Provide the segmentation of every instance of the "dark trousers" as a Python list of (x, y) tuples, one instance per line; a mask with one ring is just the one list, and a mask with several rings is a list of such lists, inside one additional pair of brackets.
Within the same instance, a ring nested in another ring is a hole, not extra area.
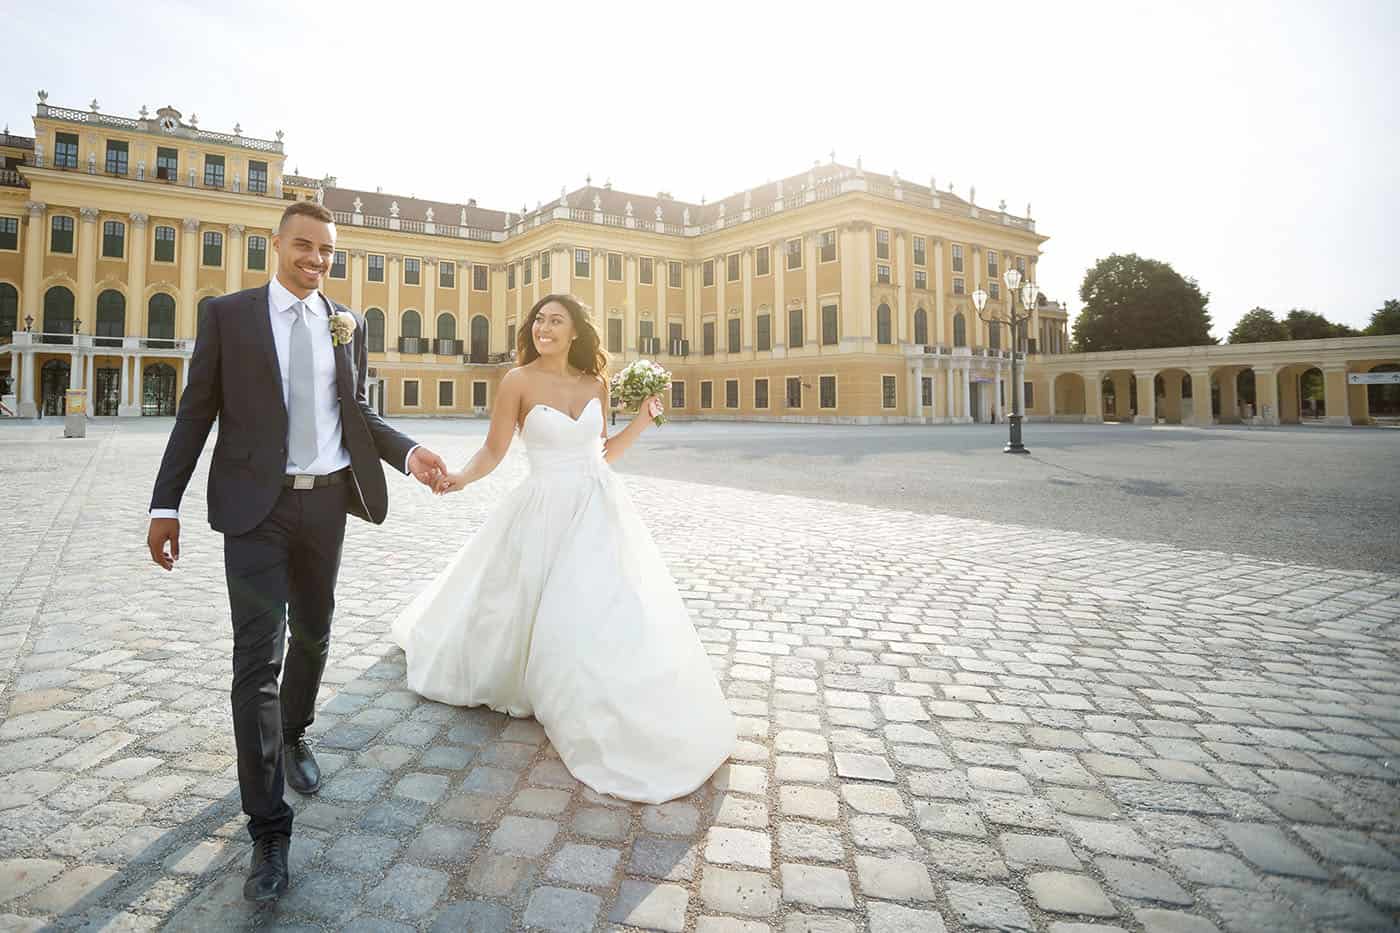
[(334, 590), (341, 558), (349, 483), (308, 490), (283, 489), (271, 513), (254, 529), (242, 535), (225, 536), (225, 569), (231, 609), (234, 646), (231, 698), (241, 798), (253, 839), (272, 833), (291, 833), (293, 812), (284, 799), (283, 743), (297, 740), (314, 719), (316, 697), (327, 657), (334, 604)]

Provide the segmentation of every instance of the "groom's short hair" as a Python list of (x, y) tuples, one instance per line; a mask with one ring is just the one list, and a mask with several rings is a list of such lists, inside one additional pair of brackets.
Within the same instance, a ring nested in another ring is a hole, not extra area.
[(295, 216), (306, 216), (328, 224), (334, 224), (333, 213), (322, 205), (311, 201), (297, 201), (289, 205), (285, 210), (279, 222), (279, 231), (285, 226), (289, 219)]

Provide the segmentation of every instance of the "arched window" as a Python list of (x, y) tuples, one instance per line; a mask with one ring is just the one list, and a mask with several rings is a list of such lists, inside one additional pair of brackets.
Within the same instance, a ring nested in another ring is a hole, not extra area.
[(197, 301), (197, 310), (196, 327), (204, 319), (208, 306), (212, 299), (209, 295)]
[(489, 352), (489, 333), (490, 329), (489, 322), (486, 317), (479, 315), (471, 319), (470, 330), (470, 361), (474, 363), (486, 362)]
[(385, 319), (383, 311), (377, 308), (370, 308), (365, 315), (367, 330), (368, 352), (384, 352), (385, 328)]
[(959, 312), (955, 314), (953, 321), (953, 346), (958, 347), (967, 346), (966, 322), (963, 314)]
[(456, 340), (456, 324), (455, 317), (449, 313), (444, 313), (439, 315), (437, 322), (437, 338), (441, 340)]
[(914, 344), (921, 346), (929, 345), (928, 318), (927, 312), (922, 308), (918, 308), (915, 313), (914, 318)]
[(18, 308), (18, 292), (13, 286), (7, 283), (0, 283), (0, 337), (10, 336), (13, 332), (19, 329)]
[(891, 312), (888, 304), (882, 302), (877, 309), (877, 344), (892, 344), (892, 337)]
[(147, 332), (147, 345), (154, 348), (170, 348), (174, 346), (173, 341), (175, 334), (175, 300), (170, 294), (158, 293), (151, 296), (148, 303)]
[(57, 335), (49, 338), (50, 343), (71, 343), (74, 326), (74, 297), (71, 291), (61, 286), (54, 286), (45, 294), (43, 311), (42, 332), (47, 335)]
[(125, 325), (125, 297), (118, 291), (110, 289), (102, 292), (97, 298), (95, 331), (98, 346), (115, 347), (121, 346)]
[(418, 312), (414, 310), (408, 310), (403, 313), (401, 320), (401, 336), (408, 338), (417, 338), (421, 337), (421, 318)]

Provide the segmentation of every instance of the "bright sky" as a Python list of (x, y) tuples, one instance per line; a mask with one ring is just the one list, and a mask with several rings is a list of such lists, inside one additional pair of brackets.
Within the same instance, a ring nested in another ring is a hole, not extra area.
[(170, 103), (208, 128), (266, 137), (283, 128), (291, 168), (346, 185), (516, 210), (593, 179), (629, 191), (711, 199), (802, 169), (835, 149), (838, 160), (937, 184), (1020, 213), (1030, 201), (1039, 231), (1050, 236), (1040, 265), (1041, 289), (1078, 311), (1078, 284), (1096, 258), (1130, 251), (1169, 262), (1207, 291), (1217, 337), (1251, 307), (1308, 308), (1357, 327), (1400, 288), (1396, 254), (1400, 167), (1400, 4), (1393, 1), (1021, 2), (935, 4), (589, 3), (466, 4), (458, 2), (199, 3), (155, 0), (123, 5), (77, 0), (11, 5), (4, 15), (12, 41), (0, 61), (0, 121), (29, 134), (37, 88), (49, 90), (51, 103), (124, 115)]

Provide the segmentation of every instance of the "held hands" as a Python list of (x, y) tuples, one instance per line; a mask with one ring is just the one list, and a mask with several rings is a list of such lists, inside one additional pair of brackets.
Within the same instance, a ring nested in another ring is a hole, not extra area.
[(408, 464), (409, 472), (422, 484), (435, 491), (437, 485), (448, 471), (445, 463), (439, 455), (429, 449), (420, 446), (414, 450), (409, 459)]
[(449, 472), (442, 475), (433, 487), (433, 492), (438, 495), (444, 495), (448, 493), (460, 491), (467, 485), (465, 471), (454, 473)]
[[(148, 547), (153, 561), (167, 571), (172, 570), (175, 561), (179, 560), (179, 534), (180, 524), (178, 519), (168, 518), (152, 518), (149, 525), (148, 536)], [(168, 542), (169, 554), (165, 551)]]

